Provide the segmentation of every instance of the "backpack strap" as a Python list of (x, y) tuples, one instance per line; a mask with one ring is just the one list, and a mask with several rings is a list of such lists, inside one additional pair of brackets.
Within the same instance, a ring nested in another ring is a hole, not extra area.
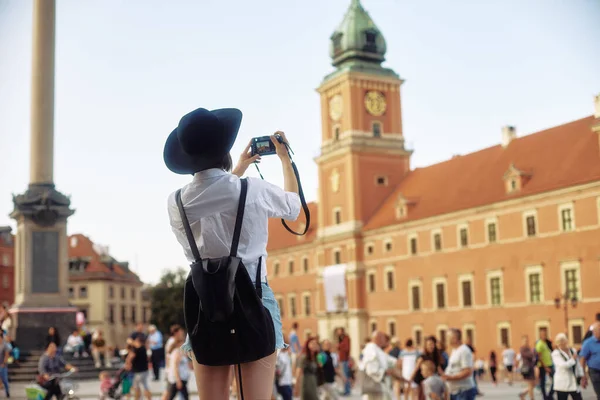
[(245, 179), (240, 179), (241, 185), (241, 190), (238, 205), (238, 209), (237, 214), (231, 247), (230, 256), (237, 257), (237, 253), (241, 231), (247, 194), (247, 179), (243, 178)]
[(194, 257), (195, 262), (201, 262), (201, 257), (195, 240), (181, 199), (181, 188), (176, 193), (176, 201), (182, 221), (186, 234), (190, 247)]

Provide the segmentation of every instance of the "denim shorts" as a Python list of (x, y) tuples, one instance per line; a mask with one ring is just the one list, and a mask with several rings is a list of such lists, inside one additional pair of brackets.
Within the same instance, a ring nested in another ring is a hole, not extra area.
[[(269, 287), (267, 282), (262, 282), (262, 301), (264, 306), (270, 313), (273, 321), (276, 341), (276, 350), (286, 348), (289, 346), (284, 343), (280, 311), (278, 303), (271, 288)], [(182, 345), (181, 349), (185, 354), (192, 355), (192, 350), (190, 340), (188, 335), (184, 344)]]

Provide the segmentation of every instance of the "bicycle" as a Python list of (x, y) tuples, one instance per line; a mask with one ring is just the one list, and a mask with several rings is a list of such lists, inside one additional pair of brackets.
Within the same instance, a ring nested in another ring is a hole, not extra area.
[[(61, 400), (81, 400), (74, 394), (79, 385), (67, 379), (77, 371), (72, 369), (62, 374), (55, 374), (51, 375), (48, 381), (57, 380), (60, 386), (62, 394)], [(29, 386), (25, 388), (26, 394), (28, 400), (34, 400), (43, 399), (47, 392), (43, 387), (36, 383), (36, 384)]]

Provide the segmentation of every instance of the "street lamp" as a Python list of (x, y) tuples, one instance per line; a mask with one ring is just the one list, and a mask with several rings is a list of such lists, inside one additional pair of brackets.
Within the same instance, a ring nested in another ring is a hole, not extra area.
[(578, 301), (576, 294), (572, 294), (567, 291), (564, 295), (557, 295), (554, 300), (555, 306), (558, 309), (560, 309), (562, 304), (564, 315), (565, 331), (568, 335), (568, 307), (570, 303), (573, 308), (576, 308)]

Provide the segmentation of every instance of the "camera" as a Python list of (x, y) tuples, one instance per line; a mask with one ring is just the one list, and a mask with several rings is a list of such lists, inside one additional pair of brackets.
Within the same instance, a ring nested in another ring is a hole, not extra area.
[[(275, 146), (272, 142), (270, 136), (263, 136), (261, 137), (257, 137), (252, 139), (251, 147), (252, 155), (258, 155), (262, 156), (276, 154)], [(279, 143), (284, 143), (283, 138), (279, 135), (274, 135)]]

